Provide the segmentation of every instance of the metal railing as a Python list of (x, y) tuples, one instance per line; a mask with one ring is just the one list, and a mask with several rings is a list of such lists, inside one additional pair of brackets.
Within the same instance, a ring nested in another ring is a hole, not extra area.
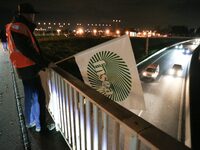
[(183, 150), (190, 149), (182, 143), (165, 133), (143, 119), (111, 100), (104, 96), (85, 84), (81, 81), (59, 67), (52, 68), (48, 72), (48, 81), (50, 96), (50, 100), (48, 109), (54, 120), (56, 124), (56, 129), (59, 130), (72, 150), (119, 150), (164, 149), (168, 150), (170, 149)]

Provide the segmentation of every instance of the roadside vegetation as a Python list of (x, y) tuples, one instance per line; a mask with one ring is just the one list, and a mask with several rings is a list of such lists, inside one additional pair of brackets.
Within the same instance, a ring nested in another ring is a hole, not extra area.
[[(79, 52), (87, 49), (97, 45), (110, 40), (114, 38), (112, 37), (72, 37), (68, 38), (63, 35), (64, 36), (39, 36), (37, 37), (39, 41), (42, 51), (45, 57), (55, 62), (63, 59), (73, 55)], [(178, 42), (183, 41), (188, 39), (178, 38), (149, 38), (149, 42), (148, 53), (145, 51), (146, 47), (146, 38), (130, 38), (131, 40), (133, 50), (135, 57), (137, 63), (150, 55), (167, 46), (169, 46)]]

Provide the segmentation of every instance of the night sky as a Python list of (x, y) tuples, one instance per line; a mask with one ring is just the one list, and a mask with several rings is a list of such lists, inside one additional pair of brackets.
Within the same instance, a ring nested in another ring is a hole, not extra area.
[[(31, 3), (36, 7), (34, 8), (40, 12), (35, 18), (39, 21), (63, 21), (87, 23), (104, 23), (110, 21), (114, 19), (121, 19), (123, 24), (124, 25), (130, 27), (149, 27), (177, 25), (184, 25), (190, 27), (200, 27), (200, 0), (27, 0), (22, 2), (29, 2)], [(0, 26), (4, 25), (12, 19), (12, 15), (17, 5), (21, 1), (15, 0), (0, 0)]]

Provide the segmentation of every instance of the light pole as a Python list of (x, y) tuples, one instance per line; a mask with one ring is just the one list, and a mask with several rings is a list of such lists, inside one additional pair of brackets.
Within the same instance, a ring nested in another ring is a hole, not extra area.
[(146, 42), (145, 51), (146, 55), (148, 55), (148, 51), (149, 43), (149, 38), (150, 37), (146, 36)]

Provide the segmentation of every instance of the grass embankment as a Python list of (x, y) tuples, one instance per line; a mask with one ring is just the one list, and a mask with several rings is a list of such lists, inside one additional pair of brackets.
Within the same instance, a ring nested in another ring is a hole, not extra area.
[(111, 38), (72, 38), (68, 38), (60, 36), (56, 36), (52, 37), (47, 37), (41, 38), (40, 36), (39, 40), (41, 48), (45, 56), (55, 62), (63, 59), (79, 52), (87, 49), (97, 45), (106, 41), (110, 40)]
[[(42, 51), (47, 58), (55, 62), (63, 59), (79, 52), (87, 49), (112, 39), (111, 37), (106, 37), (102, 38), (98, 37), (85, 37), (87, 38), (79, 37), (67, 38), (64, 36), (50, 36), (46, 37), (44, 36), (40, 36), (42, 37), (37, 37), (39, 41)], [(145, 51), (146, 47), (146, 38), (131, 38), (131, 41), (135, 58), (137, 63), (152, 54), (161, 49), (165, 47), (181, 41), (185, 40), (187, 39), (171, 38), (149, 38), (149, 50), (147, 55)]]

